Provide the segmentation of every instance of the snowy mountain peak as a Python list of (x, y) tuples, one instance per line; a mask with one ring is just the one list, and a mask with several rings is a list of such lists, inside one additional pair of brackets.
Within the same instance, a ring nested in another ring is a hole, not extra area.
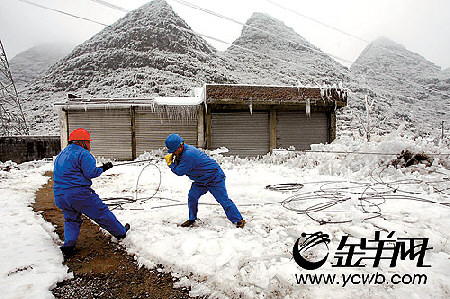
[(246, 31), (258, 28), (258, 31), (267, 31), (267, 33), (276, 35), (281, 34), (280, 38), (287, 36), (292, 37), (306, 41), (304, 38), (299, 35), (291, 28), (287, 26), (283, 22), (268, 15), (267, 14), (255, 12), (251, 17), (247, 20), (246, 25), (242, 33), (243, 35), (247, 33)]
[[(131, 12), (115, 23), (107, 27), (87, 41), (79, 46), (67, 57), (59, 62), (47, 75), (47, 81), (51, 81), (59, 90), (76, 91), (86, 88), (87, 93), (105, 95), (112, 94), (126, 96), (153, 94), (160, 94), (162, 88), (153, 88), (155, 79), (162, 77), (168, 78), (171, 74), (161, 75), (154, 75), (148, 79), (148, 74), (158, 70), (190, 77), (199, 71), (196, 64), (208, 62), (214, 54), (216, 50), (203, 39), (192, 31), (185, 21), (176, 14), (164, 0), (154, 0)], [(150, 85), (146, 89), (137, 84), (144, 82)], [(118, 89), (124, 89), (124, 93), (119, 92)], [(133, 69), (132, 75), (127, 73)], [(112, 91), (110, 87), (116, 87)], [(136, 91), (133, 87), (139, 87)], [(139, 74), (141, 71), (146, 74)]]
[[(281, 21), (261, 13), (254, 13), (243, 28), (241, 36), (224, 52), (218, 52), (202, 38), (193, 32), (184, 20), (180, 18), (164, 0), (155, 0), (126, 15), (88, 40), (51, 68), (47, 73), (21, 94), (24, 104), (24, 110), (33, 133), (57, 132), (57, 120), (52, 104), (65, 99), (68, 92), (84, 97), (129, 97), (190, 96), (193, 89), (206, 83), (226, 83), (318, 86), (342, 83), (353, 91), (351, 102), (353, 111), (364, 108), (363, 99), (367, 94), (377, 98), (376, 115), (388, 117), (382, 129), (386, 131), (403, 123), (412, 124), (408, 127), (422, 128), (429, 133), (441, 119), (448, 119), (448, 99), (438, 93), (429, 98), (431, 88), (446, 94), (450, 93), (449, 77), (431, 62), (386, 38), (380, 38), (371, 43), (352, 66), (353, 73), (317, 48)], [(426, 104), (418, 105), (416, 99), (429, 99)], [(344, 115), (343, 120), (352, 120), (351, 116)], [(429, 120), (427, 126), (423, 125), (423, 119)]]
[(395, 48), (403, 50), (407, 50), (406, 49), (403, 45), (399, 44), (385, 36), (381, 36), (377, 38), (371, 43), (374, 46), (384, 47), (391, 48)]
[[(113, 68), (122, 67), (136, 67), (148, 65), (148, 61), (142, 56), (146, 56), (148, 52), (155, 51), (172, 52), (182, 54), (188, 53), (193, 56), (203, 56), (215, 52), (215, 49), (209, 45), (201, 38), (193, 33), (191, 29), (184, 20), (180, 18), (164, 0), (155, 0), (146, 4), (140, 8), (129, 13), (124, 17), (106, 28), (76, 49), (69, 58), (69, 60), (91, 53), (102, 58), (98, 59), (99, 68), (109, 67)], [(108, 56), (112, 61), (105, 61), (105, 53), (109, 51), (115, 51), (114, 57)], [(136, 59), (127, 58), (126, 56), (132, 57)]]
[(318, 82), (336, 83), (340, 81), (348, 81), (349, 75), (348, 70), (336, 62), (281, 21), (261, 13), (254, 13), (244, 26), (240, 37), (225, 51), (224, 55), (230, 59), (238, 62), (236, 67), (243, 73), (250, 73), (245, 83), (297, 85), (299, 81), (303, 85), (314, 85)]
[(436, 134), (441, 121), (449, 118), (448, 108), (450, 96), (450, 84), (443, 79), (444, 75), (440, 68), (420, 55), (409, 50), (405, 47), (382, 36), (369, 44), (351, 66), (351, 72), (361, 79), (361, 82), (371, 90), (370, 96), (376, 100), (378, 113), (380, 119), (386, 118), (386, 127), (395, 127), (404, 124), (416, 134)]
[(131, 12), (115, 23), (107, 27), (87, 41), (80, 45), (70, 54), (56, 64), (38, 81), (22, 94), (25, 99), (25, 111), (29, 111), (28, 116), (32, 131), (48, 131), (48, 120), (56, 121), (52, 107), (53, 102), (63, 100), (68, 92), (85, 97), (144, 97), (149, 98), (157, 96), (189, 96), (193, 88), (200, 86), (205, 82), (220, 83), (234, 82), (235, 74), (231, 71), (232, 67), (220, 58), (212, 46), (190, 29), (186, 22), (176, 14), (164, 0), (155, 0)]
[(281, 21), (263, 13), (254, 13), (247, 21), (244, 27), (243, 27), (241, 35), (233, 44), (239, 45), (241, 43), (247, 43), (254, 40), (257, 44), (254, 46), (258, 48), (261, 44), (266, 42), (271, 44), (276, 47), (276, 43), (285, 45), (288, 44), (299, 47), (304, 44), (308, 47), (316, 49), (313, 45), (308, 43), (303, 37), (298, 34), (291, 28), (287, 26)]
[(351, 66), (351, 71), (358, 73), (364, 73), (369, 72), (386, 74), (395, 76), (406, 77), (415, 81), (423, 79), (425, 77), (436, 76), (436, 73), (440, 72), (440, 67), (428, 61), (420, 55), (408, 50), (402, 45), (395, 42), (385, 37), (379, 37), (367, 46), (355, 62)]

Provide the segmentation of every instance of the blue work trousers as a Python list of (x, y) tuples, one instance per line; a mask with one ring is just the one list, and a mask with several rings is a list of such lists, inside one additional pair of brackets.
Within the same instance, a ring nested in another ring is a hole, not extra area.
[(101, 227), (105, 229), (114, 236), (117, 237), (123, 236), (126, 232), (125, 228), (117, 219), (107, 206), (92, 189), (87, 188), (75, 193), (68, 193), (55, 196), (55, 205), (62, 210), (64, 216), (65, 222), (64, 234), (65, 238), (64, 247), (75, 246), (79, 235), (82, 222), (81, 214), (83, 214), (96, 222)]
[(217, 182), (211, 182), (210, 184), (206, 185), (199, 184), (194, 182), (191, 186), (188, 197), (189, 216), (189, 220), (197, 220), (198, 205), (198, 201), (201, 196), (205, 194), (209, 191), (215, 198), (218, 203), (220, 203), (223, 208), (228, 219), (233, 223), (235, 223), (243, 218), (238, 210), (236, 206), (233, 202), (228, 196), (225, 185), (225, 180), (221, 180)]

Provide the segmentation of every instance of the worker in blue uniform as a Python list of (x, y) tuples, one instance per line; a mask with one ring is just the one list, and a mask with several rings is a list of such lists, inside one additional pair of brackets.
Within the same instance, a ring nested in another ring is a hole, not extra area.
[(172, 172), (179, 176), (187, 175), (193, 182), (188, 197), (189, 219), (179, 226), (188, 227), (194, 224), (197, 218), (198, 206), (198, 199), (209, 191), (222, 206), (228, 219), (239, 228), (244, 228), (245, 221), (234, 203), (228, 196), (225, 184), (225, 175), (223, 171), (216, 161), (200, 150), (191, 145), (185, 144), (181, 136), (177, 134), (171, 134), (165, 139), (165, 144), (168, 150), (169, 154), (164, 157)]
[(54, 183), (53, 192), (56, 206), (62, 210), (65, 221), (64, 234), (65, 240), (61, 250), (65, 256), (70, 256), (75, 252), (75, 248), (79, 235), (82, 222), (81, 214), (84, 214), (112, 234), (116, 238), (121, 239), (126, 237), (126, 233), (130, 227), (128, 223), (124, 226), (117, 220), (115, 216), (103, 202), (91, 187), (92, 183), (91, 179), (98, 177), (107, 170), (113, 167), (111, 162), (105, 163), (100, 167), (96, 167), (96, 160), (90, 152), (90, 135), (87, 130), (80, 128), (73, 131), (69, 136), (69, 145), (61, 151), (55, 159), (53, 177)]

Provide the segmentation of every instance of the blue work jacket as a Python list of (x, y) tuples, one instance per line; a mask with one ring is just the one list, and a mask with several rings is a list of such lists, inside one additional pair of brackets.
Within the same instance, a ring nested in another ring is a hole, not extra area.
[(69, 144), (64, 150), (59, 153), (54, 163), (54, 170), (53, 175), (54, 185), (53, 189), (54, 195), (58, 195), (66, 193), (75, 193), (80, 191), (81, 189), (88, 188), (92, 185), (91, 179), (99, 176), (103, 173), (103, 169), (99, 167), (96, 167), (96, 161), (92, 154), (87, 150), (76, 144)]
[(225, 179), (225, 175), (223, 171), (216, 161), (200, 150), (195, 147), (190, 145), (184, 144), (184, 148), (181, 155), (180, 159), (173, 162), (169, 166), (173, 172), (179, 176), (187, 175), (190, 179), (199, 184), (203, 185), (207, 185), (213, 182), (217, 182), (221, 181)]

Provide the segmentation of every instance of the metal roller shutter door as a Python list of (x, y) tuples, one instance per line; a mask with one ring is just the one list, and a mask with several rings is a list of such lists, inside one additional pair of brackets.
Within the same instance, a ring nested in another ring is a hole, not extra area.
[(228, 155), (251, 156), (263, 155), (268, 153), (270, 149), (269, 112), (254, 112), (251, 114), (248, 112), (231, 112), (229, 113), (212, 113), (211, 118), (211, 141), (213, 149), (221, 147), (225, 147), (229, 149)]
[(99, 157), (112, 158), (120, 160), (132, 160), (131, 123), (130, 109), (93, 109), (91, 110), (72, 110), (68, 111), (68, 116), (69, 132), (78, 128), (84, 128), (90, 132), (92, 141), (91, 144), (91, 151), (94, 156)]
[(325, 143), (329, 141), (328, 134), (329, 136), (328, 127), (328, 119), (326, 113), (311, 113), (311, 118), (307, 117), (306, 112), (292, 111), (277, 111), (277, 147), (286, 149), (293, 145), (296, 150), (303, 150), (310, 149), (311, 144)]
[(165, 140), (168, 135), (172, 133), (177, 133), (184, 139), (185, 143), (197, 146), (197, 119), (180, 121), (182, 120), (174, 120), (168, 119), (168, 116), (160, 115), (149, 110), (136, 110), (135, 122), (136, 150), (137, 157), (138, 156), (146, 151), (161, 149), (165, 148)]

